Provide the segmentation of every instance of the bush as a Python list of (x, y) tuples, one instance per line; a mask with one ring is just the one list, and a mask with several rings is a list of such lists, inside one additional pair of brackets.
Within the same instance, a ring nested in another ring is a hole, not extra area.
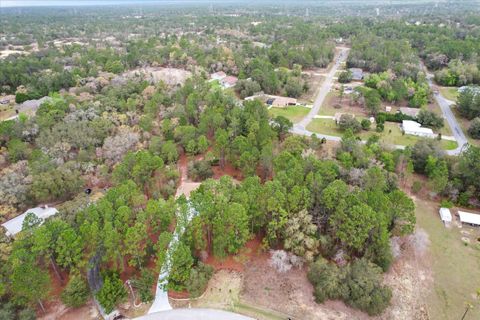
[(308, 279), (314, 286), (314, 291), (315, 301), (318, 303), (322, 303), (326, 300), (331, 299), (342, 299), (345, 295), (345, 287), (342, 286), (342, 280), (343, 276), (340, 271), (342, 271), (337, 266), (329, 262), (323, 258), (319, 258), (311, 267), (307, 275)]
[(209, 178), (213, 176), (213, 171), (209, 162), (205, 160), (200, 160), (202, 161), (198, 161), (189, 163), (188, 168), (188, 176), (194, 181), (202, 181)]
[(152, 271), (147, 269), (142, 269), (140, 276), (133, 279), (132, 284), (133, 287), (138, 290), (140, 296), (140, 300), (145, 303), (152, 301), (154, 297), (152, 291), (152, 287), (156, 280), (154, 275)]
[(377, 315), (383, 312), (388, 306), (390, 302), (392, 294), (389, 288), (381, 284), (382, 280), (382, 273), (380, 268), (372, 263), (365, 259), (360, 259), (343, 268), (339, 268), (335, 265), (330, 263), (323, 258), (319, 258), (311, 267), (307, 275), (309, 280), (314, 285), (314, 293), (316, 302), (321, 303), (329, 299), (340, 299), (349, 305), (366, 312), (370, 315)]
[(376, 122), (379, 123), (384, 123), (385, 121), (392, 122), (400, 123), (404, 120), (415, 120), (415, 118), (408, 115), (406, 115), (400, 112), (395, 113), (395, 114), (381, 112), (376, 115)]
[(63, 303), (67, 306), (75, 308), (82, 306), (87, 302), (89, 295), (89, 289), (85, 280), (79, 275), (73, 275), (70, 279), (66, 287), (63, 291), (61, 295), (61, 299)]
[(369, 262), (365, 259), (360, 259), (353, 262), (348, 268), (346, 275), (345, 284), (347, 288), (346, 291), (348, 294), (345, 298), (345, 302), (351, 306), (366, 312), (371, 316), (381, 314), (389, 305), (392, 295), (390, 288), (382, 285), (381, 269), (377, 266)]
[(364, 130), (368, 131), (371, 125), (371, 122), (367, 119), (362, 119), (361, 123), (360, 123), (363, 130)]
[(414, 181), (412, 187), (412, 192), (416, 194), (416, 193), (420, 192), (420, 191), (422, 188), (422, 183), (419, 181)]
[(350, 70), (346, 70), (346, 71), (341, 72), (338, 78), (338, 82), (341, 83), (347, 83), (351, 81), (352, 81), (353, 77), (352, 72)]
[(103, 285), (101, 289), (97, 292), (96, 296), (100, 304), (104, 309), (107, 314), (108, 314), (114, 310), (115, 306), (123, 301), (127, 298), (128, 294), (118, 274), (113, 272), (103, 273)]
[(353, 133), (357, 133), (361, 131), (362, 128), (359, 122), (351, 115), (347, 114), (343, 114), (340, 118), (338, 124), (341, 130), (346, 131), (344, 130), (351, 129)]
[(187, 289), (190, 294), (190, 298), (195, 298), (200, 296), (205, 290), (209, 280), (213, 274), (214, 270), (212, 266), (204, 264), (201, 262), (199, 262), (198, 266), (192, 269), (190, 274), (190, 278), (187, 284)]
[(444, 199), (443, 199), (440, 204), (440, 207), (445, 208), (452, 208), (454, 206), (452, 202), (448, 200)]
[(474, 118), (471, 123), (469, 128), (468, 129), (468, 134), (474, 139), (480, 139), (480, 118), (478, 117), (476, 118)]
[(382, 123), (377, 123), (376, 128), (376, 132), (383, 132), (384, 130), (384, 124)]
[(441, 129), (444, 125), (444, 119), (440, 116), (431, 111), (422, 109), (419, 113), (417, 117), (418, 122), (423, 125), (429, 127), (436, 129)]

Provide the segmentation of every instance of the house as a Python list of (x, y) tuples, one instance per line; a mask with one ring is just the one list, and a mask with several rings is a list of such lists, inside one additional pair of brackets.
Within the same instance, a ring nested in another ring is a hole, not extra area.
[(52, 207), (45, 206), (43, 207), (38, 207), (29, 209), (22, 214), (2, 224), (3, 227), (7, 230), (6, 234), (9, 236), (14, 236), (22, 230), (23, 223), (28, 213), (33, 213), (39, 218), (43, 220), (58, 213), (58, 210)]
[(480, 226), (480, 215), (478, 214), (469, 213), (469, 212), (458, 211), (459, 218), (460, 222), (468, 224), (474, 226)]
[(447, 208), (440, 208), (439, 213), (442, 221), (446, 224), (452, 222), (452, 216), (450, 210)]
[(402, 128), (405, 134), (413, 135), (423, 137), (433, 138), (436, 137), (436, 136), (430, 128), (421, 127), (421, 124), (418, 123), (414, 121), (408, 120), (403, 120), (402, 124)]
[(352, 74), (352, 80), (356, 81), (360, 81), (363, 80), (364, 76), (363, 70), (359, 68), (351, 68), (349, 69)]
[(227, 89), (228, 88), (234, 87), (238, 81), (238, 78), (233, 76), (227, 76), (220, 80), (220, 84), (221, 84), (223, 88)]
[(227, 77), (226, 73), (222, 71), (221, 71), (214, 73), (210, 75), (211, 81), (217, 80), (220, 81), (226, 77)]
[(420, 109), (418, 108), (400, 107), (402, 108), (399, 108), (399, 111), (405, 115), (407, 115), (415, 118), (417, 117), (419, 112), (420, 112)]
[(276, 96), (269, 96), (269, 97), (266, 102), (267, 105), (270, 105), (276, 107), (283, 107), (295, 105), (297, 104), (297, 99), (288, 97)]

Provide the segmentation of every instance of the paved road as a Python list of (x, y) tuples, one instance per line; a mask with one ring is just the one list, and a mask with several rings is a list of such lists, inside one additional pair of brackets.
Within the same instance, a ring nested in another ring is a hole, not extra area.
[(309, 113), (307, 116), (294, 126), (294, 131), (296, 126), (297, 128), (304, 131), (307, 126), (313, 119), (315, 115), (317, 115), (327, 95), (330, 91), (332, 87), (334, 82), (334, 78), (337, 71), (341, 64), (347, 60), (349, 48), (340, 48), (340, 52), (336, 58), (333, 66), (326, 76), (326, 78), (323, 82), (319, 90), (319, 92)]
[(152, 313), (136, 318), (136, 320), (255, 320), (252, 318), (230, 312), (219, 310), (211, 309), (195, 308), (189, 309), (176, 309), (168, 311)]
[[(463, 132), (461, 127), (457, 121), (456, 118), (451, 109), (451, 106), (455, 104), (455, 102), (447, 99), (439, 92), (434, 94), (434, 97), (440, 107), (447, 122), (450, 127), (454, 137), (457, 142), (458, 146), (456, 149), (447, 151), (447, 154), (452, 155), (459, 155), (468, 145), (468, 140)], [(424, 68), (426, 73), (428, 82), (431, 88), (433, 89), (433, 74), (428, 73)]]

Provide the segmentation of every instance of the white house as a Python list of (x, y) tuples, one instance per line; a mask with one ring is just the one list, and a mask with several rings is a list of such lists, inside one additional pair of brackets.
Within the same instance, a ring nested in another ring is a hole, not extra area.
[(34, 214), (39, 218), (43, 220), (58, 213), (58, 210), (52, 207), (44, 206), (46, 207), (38, 207), (29, 209), (24, 213), (2, 224), (3, 227), (7, 230), (6, 234), (9, 236), (14, 236), (22, 230), (22, 226), (26, 216), (30, 212)]
[(414, 121), (408, 120), (403, 120), (402, 124), (402, 128), (405, 134), (413, 135), (423, 137), (433, 138), (436, 137), (436, 136), (430, 128), (421, 127), (421, 124), (418, 123)]
[(450, 223), (452, 220), (452, 216), (450, 210), (447, 208), (440, 208), (439, 212), (441, 219), (444, 223)]
[(469, 213), (469, 212), (458, 211), (459, 218), (462, 223), (465, 223), (476, 226), (480, 226), (480, 215), (478, 214)]

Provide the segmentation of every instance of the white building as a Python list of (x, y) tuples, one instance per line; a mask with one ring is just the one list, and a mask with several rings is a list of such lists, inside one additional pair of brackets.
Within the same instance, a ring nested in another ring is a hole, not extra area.
[(469, 212), (458, 211), (459, 218), (462, 223), (465, 223), (476, 226), (480, 226), (480, 215), (478, 214), (469, 213)]
[(439, 212), (441, 219), (444, 223), (448, 223), (452, 222), (452, 216), (450, 210), (447, 208), (440, 208)]
[(58, 210), (52, 207), (44, 206), (46, 207), (38, 207), (27, 210), (26, 212), (2, 224), (2, 226), (7, 230), (6, 234), (9, 236), (14, 236), (22, 230), (22, 226), (26, 216), (30, 212), (34, 214), (39, 218), (43, 220), (58, 213)]
[(408, 120), (403, 120), (402, 124), (402, 128), (405, 134), (413, 135), (423, 137), (433, 138), (436, 137), (436, 136), (430, 128), (421, 127), (421, 124), (418, 123), (414, 121)]

